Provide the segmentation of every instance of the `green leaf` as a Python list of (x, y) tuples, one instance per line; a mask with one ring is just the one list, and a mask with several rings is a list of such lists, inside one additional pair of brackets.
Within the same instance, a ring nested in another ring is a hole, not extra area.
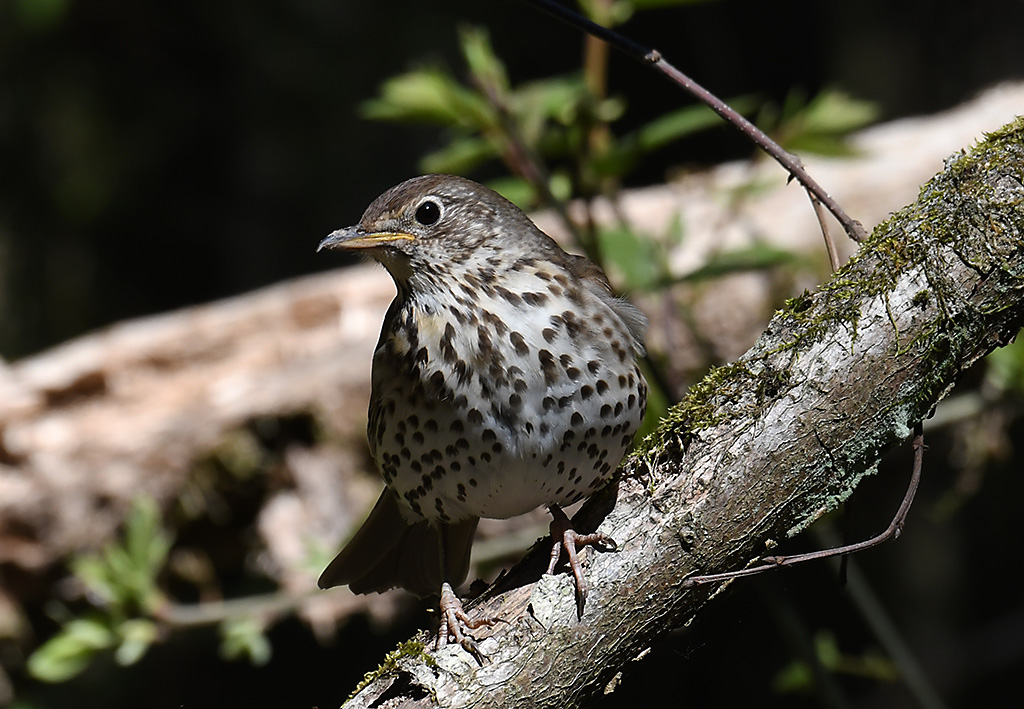
[[(790, 151), (836, 156), (852, 155), (856, 152), (846, 140), (848, 134), (877, 120), (880, 111), (875, 103), (855, 99), (840, 91), (825, 90), (807, 102), (801, 90), (793, 90), (787, 95), (775, 133), (780, 144)], [(767, 108), (760, 122), (765, 126), (776, 122), (772, 115), (772, 110)]]
[(814, 685), (813, 673), (807, 663), (800, 661), (792, 661), (777, 673), (772, 682), (773, 691), (781, 694), (803, 692), (809, 691)]
[(122, 540), (111, 543), (98, 554), (86, 554), (73, 559), (70, 565), (73, 572), (92, 594), (111, 607), (112, 612), (129, 615), (140, 609), (150, 611), (161, 602), (163, 597), (156, 585), (157, 578), (164, 565), (172, 543), (172, 536), (163, 529), (159, 509), (154, 501), (148, 498), (142, 498), (136, 502), (127, 517)]
[(873, 102), (853, 98), (844, 92), (835, 90), (826, 90), (815, 96), (803, 111), (802, 118), (807, 129), (814, 132), (846, 133), (856, 130), (876, 121), (880, 114), (879, 106)]
[(987, 367), (985, 376), (987, 383), (999, 391), (1020, 393), (1024, 392), (1024, 340), (1018, 332), (1017, 338), (1011, 343), (990, 353), (986, 358)]
[(420, 160), (420, 166), (423, 171), (429, 173), (440, 173), (463, 174), (470, 172), (481, 164), (499, 156), (498, 151), (490, 140), (473, 136), (454, 138), (446, 147), (425, 156)]
[(27, 665), (30, 675), (39, 680), (47, 682), (62, 682), (75, 676), (85, 669), (96, 653), (113, 645), (117, 637), (106, 624), (95, 618), (72, 619), (60, 632), (41, 646), (29, 657)]
[(382, 84), (379, 97), (363, 103), (360, 110), (365, 117), (380, 120), (427, 123), (461, 127), (473, 130), (483, 130), (496, 126), (497, 120), (492, 107), (475, 92), (460, 85), (453, 77), (438, 69), (425, 69), (408, 73), (389, 79)]
[(125, 666), (133, 664), (143, 657), (148, 648), (157, 640), (159, 632), (156, 624), (149, 620), (143, 619), (131, 619), (123, 622), (118, 628), (118, 632), (121, 638), (121, 643), (115, 653), (115, 659), (120, 665)]
[(509, 106), (513, 113), (522, 116), (529, 113), (535, 113), (544, 118), (554, 120), (564, 125), (569, 125), (576, 120), (579, 105), (586, 95), (586, 87), (578, 76), (556, 77), (529, 82), (524, 84), (513, 91), (509, 98)]
[(89, 593), (105, 603), (114, 603), (121, 598), (120, 584), (108, 572), (108, 566), (99, 555), (89, 554), (73, 558), (70, 563), (71, 572), (80, 579)]
[(230, 660), (246, 658), (255, 665), (262, 665), (269, 661), (271, 654), (271, 646), (264, 633), (264, 626), (253, 618), (226, 619), (220, 626), (220, 632), (222, 638), (220, 652), (223, 657)]
[(487, 182), (487, 186), (495, 191), (524, 210), (531, 208), (536, 204), (536, 192), (533, 186), (523, 178), (517, 177), (504, 177)]
[(621, 273), (622, 280), (628, 290), (645, 290), (651, 288), (664, 277), (665, 258), (659, 247), (653, 240), (641, 237), (630, 229), (619, 227), (610, 229), (603, 229), (598, 232), (598, 243), (606, 265), (611, 267)]
[(459, 32), (459, 39), (463, 55), (471, 74), (477, 82), (495, 92), (498, 97), (502, 97), (508, 92), (509, 86), (507, 74), (503, 64), (494, 53), (487, 31), (480, 27), (462, 27)]
[[(629, 171), (640, 157), (663, 148), (669, 143), (722, 124), (722, 120), (708, 106), (699, 105), (685, 107), (663, 115), (638, 129), (618, 139), (606, 153), (595, 160), (595, 170), (602, 175), (621, 175)], [(732, 107), (740, 113), (748, 113), (754, 110), (756, 103), (752, 97), (740, 97), (731, 100)]]

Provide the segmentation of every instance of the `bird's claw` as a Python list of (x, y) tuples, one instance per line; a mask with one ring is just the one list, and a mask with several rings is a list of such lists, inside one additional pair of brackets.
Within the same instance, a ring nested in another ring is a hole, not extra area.
[(615, 540), (603, 533), (579, 534), (572, 528), (570, 520), (559, 507), (552, 505), (549, 509), (553, 517), (550, 527), (550, 532), (553, 542), (549, 563), (546, 573), (550, 575), (554, 573), (564, 549), (575, 580), (577, 609), (577, 618), (582, 618), (587, 592), (587, 585), (577, 553), (578, 548), (584, 546), (600, 546), (609, 552), (618, 549)]
[(499, 622), (505, 622), (501, 618), (489, 616), (474, 619), (470, 619), (466, 613), (460, 600), (449, 583), (445, 582), (442, 586), (439, 607), (441, 622), (435, 647), (438, 650), (443, 647), (452, 639), (467, 651), (482, 666), (487, 658), (479, 649), (477, 641), (467, 633), (463, 631), (463, 627), (471, 630), (485, 626), (490, 627)]

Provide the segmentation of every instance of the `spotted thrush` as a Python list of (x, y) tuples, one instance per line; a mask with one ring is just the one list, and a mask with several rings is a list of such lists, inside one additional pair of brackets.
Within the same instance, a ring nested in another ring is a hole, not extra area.
[(449, 633), (473, 651), (454, 618), (466, 619), (452, 591), (468, 574), (471, 543), (479, 518), (510, 518), (544, 505), (554, 514), (552, 573), (564, 545), (576, 580), (580, 613), (587, 587), (575, 554), (577, 544), (612, 541), (601, 535), (576, 535), (560, 508), (590, 496), (611, 477), (644, 417), (647, 387), (635, 358), (642, 354), (647, 320), (639, 310), (614, 295), (602, 270), (585, 258), (566, 253), (516, 206), (485, 186), (455, 176), (429, 175), (410, 179), (385, 192), (369, 206), (356, 226), (335, 231), (322, 241), (320, 248), (359, 250), (385, 265), (398, 291), (387, 312), (373, 357), (368, 433), (370, 451), (386, 487), (365, 523), (319, 578), (321, 588), (348, 584), (354, 593), (381, 592), (398, 586), (423, 597), (442, 591), (441, 609), (449, 623), (438, 638), (446, 642)]

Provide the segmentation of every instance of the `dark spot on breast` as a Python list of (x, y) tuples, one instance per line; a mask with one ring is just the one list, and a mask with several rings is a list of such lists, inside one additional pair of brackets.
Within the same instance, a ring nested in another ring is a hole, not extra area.
[(576, 339), (581, 329), (580, 321), (572, 311), (567, 310), (560, 314), (565, 324), (566, 333), (573, 339)]
[(444, 387), (445, 379), (444, 373), (442, 371), (438, 370), (431, 375), (428, 381), (428, 385), (436, 392), (440, 391)]
[(484, 322), (492, 327), (494, 331), (499, 337), (504, 335), (508, 328), (505, 322), (500, 317), (489, 311), (483, 311), (482, 315)]
[(522, 334), (516, 331), (512, 331), (509, 336), (509, 339), (515, 350), (519, 356), (527, 356), (529, 353), (529, 349)]
[(608, 383), (604, 380), (598, 380), (596, 384), (597, 393), (600, 395), (605, 393), (609, 388)]
[(517, 294), (500, 285), (495, 285), (495, 291), (498, 296), (504, 299), (514, 306), (518, 306), (522, 303), (523, 299)]
[(538, 357), (544, 376), (546, 385), (550, 386), (558, 379), (558, 374), (556, 362), (554, 357), (551, 352), (546, 349), (543, 349), (538, 352)]
[(581, 399), (585, 401), (589, 399), (594, 393), (594, 388), (589, 385), (584, 385), (580, 390)]
[(581, 426), (584, 420), (582, 414), (579, 412), (574, 412), (570, 420), (571, 425), (577, 427)]
[(482, 359), (487, 359), (491, 357), (493, 353), (493, 347), (490, 338), (490, 330), (483, 325), (477, 327), (478, 341), (478, 348), (479, 354)]

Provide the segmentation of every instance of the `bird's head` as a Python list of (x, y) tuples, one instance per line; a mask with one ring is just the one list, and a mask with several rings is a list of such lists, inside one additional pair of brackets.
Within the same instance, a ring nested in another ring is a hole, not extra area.
[(425, 175), (408, 180), (383, 193), (368, 207), (357, 225), (335, 231), (321, 242), (318, 249), (360, 250), (383, 264), (400, 285), (406, 284), (417, 275), (428, 277), (456, 274), (460, 265), (481, 262), (489, 257), (512, 260), (523, 255), (545, 253), (555, 245), (516, 206), (492, 190), (465, 178), (448, 175)]

